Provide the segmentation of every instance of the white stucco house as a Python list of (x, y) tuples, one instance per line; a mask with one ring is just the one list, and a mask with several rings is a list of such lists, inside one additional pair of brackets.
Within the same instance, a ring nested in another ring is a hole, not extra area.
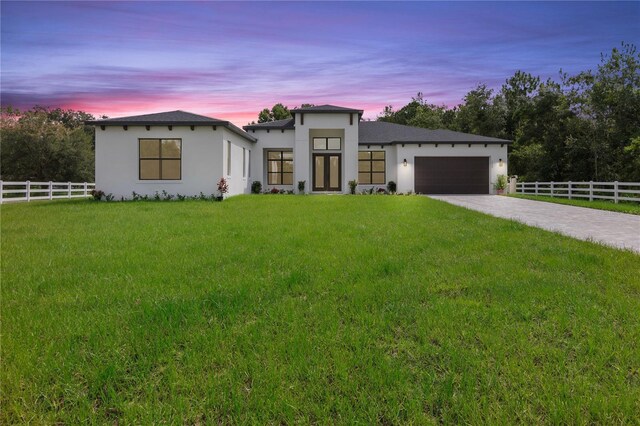
[(507, 173), (507, 147), (512, 141), (445, 130), (432, 130), (376, 121), (362, 121), (363, 110), (327, 105), (292, 110), (292, 119), (248, 125), (241, 129), (230, 122), (181, 111), (90, 121), (96, 128), (96, 188), (119, 197), (130, 198), (133, 192), (150, 195), (164, 190), (172, 194), (194, 195), (215, 193), (218, 180), (224, 176), (229, 182), (229, 195), (249, 193), (252, 181), (260, 181), (265, 189), (297, 189), (298, 181), (306, 181), (306, 191), (312, 193), (348, 193), (350, 180), (358, 180), (358, 189), (385, 187), (389, 181), (397, 182), (397, 192), (414, 192), (428, 194), (489, 194), (498, 175)]

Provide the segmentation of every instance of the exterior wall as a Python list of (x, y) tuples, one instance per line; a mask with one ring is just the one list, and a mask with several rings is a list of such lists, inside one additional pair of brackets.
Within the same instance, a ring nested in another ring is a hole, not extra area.
[[(277, 187), (281, 189), (293, 189), (294, 185), (274, 185), (270, 186), (267, 184), (266, 151), (273, 149), (293, 149), (295, 142), (295, 131), (292, 129), (287, 129), (283, 132), (280, 130), (272, 130), (268, 131), (264, 130), (249, 131), (251, 135), (259, 139), (254, 149), (255, 155), (252, 151), (251, 166), (251, 180), (257, 180), (261, 182), (264, 190), (269, 189), (273, 187)], [(294, 184), (295, 182), (295, 173), (298, 166), (294, 158)]]
[(294, 184), (302, 180), (306, 181), (307, 192), (311, 192), (312, 184), (312, 162), (311, 137), (316, 136), (331, 136), (329, 129), (338, 131), (343, 135), (342, 148), (342, 180), (341, 184), (343, 193), (349, 193), (348, 181), (357, 179), (358, 124), (358, 116), (354, 113), (353, 125), (350, 125), (350, 113), (304, 113), (304, 124), (301, 123), (301, 115), (296, 113), (295, 120), (294, 180)]
[[(117, 198), (131, 198), (133, 190), (137, 193), (151, 195), (164, 190), (171, 194), (197, 195), (201, 192), (208, 194), (215, 193), (218, 179), (223, 175), (223, 126), (214, 131), (211, 126), (196, 126), (193, 131), (187, 126), (174, 126), (171, 132), (167, 126), (152, 126), (148, 132), (144, 126), (134, 126), (130, 125), (126, 131), (120, 126), (106, 126), (104, 131), (96, 126), (96, 160), (95, 164), (96, 180), (96, 189), (112, 194)], [(182, 179), (178, 181), (160, 180), (139, 180), (139, 138), (182, 138), (182, 161), (181, 165)]]
[(398, 183), (397, 178), (398, 172), (397, 150), (395, 145), (359, 145), (359, 151), (385, 151), (385, 175), (386, 180), (385, 184), (372, 184), (368, 185), (362, 184), (358, 184), (357, 191), (367, 190), (371, 188), (386, 188), (388, 182), (391, 181)]
[[(468, 144), (455, 144), (452, 148), (451, 144), (442, 143), (436, 148), (434, 144), (423, 144), (421, 148), (416, 144), (396, 145), (397, 155), (395, 160), (397, 171), (397, 191), (402, 192), (415, 191), (414, 184), (414, 171), (415, 157), (450, 157), (454, 156), (467, 157), (479, 156), (480, 157), (489, 157), (490, 166), (489, 169), (489, 193), (494, 194), (493, 184), (499, 174), (508, 174), (507, 159), (507, 145), (489, 145), (485, 148), (483, 144), (472, 144), (469, 148)], [(502, 159), (504, 164), (501, 168), (498, 161)], [(407, 167), (403, 166), (404, 159), (407, 159)]]
[[(258, 151), (255, 143), (252, 143), (232, 132), (224, 128), (223, 133), (223, 163), (224, 175), (229, 187), (228, 196), (236, 195), (250, 192), (251, 181), (250, 177), (249, 162), (255, 160), (251, 157)], [(228, 146), (227, 141), (231, 143), (231, 174), (227, 168), (227, 152)], [(243, 160), (243, 149), (245, 150), (244, 155), (244, 163)]]

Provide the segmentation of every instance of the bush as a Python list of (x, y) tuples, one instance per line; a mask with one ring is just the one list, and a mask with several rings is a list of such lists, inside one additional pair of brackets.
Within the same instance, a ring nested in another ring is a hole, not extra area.
[(498, 175), (496, 180), (494, 184), (494, 189), (499, 190), (503, 190), (506, 188), (507, 184), (507, 176), (503, 174), (499, 174), (501, 175)]
[(298, 184), (298, 191), (300, 194), (304, 194), (305, 192), (305, 187), (306, 181), (299, 181)]
[(387, 188), (390, 193), (395, 193), (397, 189), (397, 184), (393, 181), (389, 181), (387, 185)]
[(105, 195), (104, 191), (95, 189), (91, 191), (91, 194), (96, 201), (101, 201), (102, 199)]
[(262, 185), (260, 181), (253, 181), (251, 187), (251, 193), (256, 194), (260, 194), (262, 191)]
[(275, 188), (272, 188), (269, 192), (269, 193), (274, 194), (279, 194), (280, 192), (280, 190), (279, 189), (274, 187)]
[(356, 180), (352, 180), (348, 182), (348, 183), (350, 190), (350, 194), (354, 195), (356, 193), (356, 189), (358, 185), (358, 181)]

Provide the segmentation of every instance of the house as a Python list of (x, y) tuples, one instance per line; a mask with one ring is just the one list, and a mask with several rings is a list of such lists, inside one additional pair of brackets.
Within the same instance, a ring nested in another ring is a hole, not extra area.
[(357, 180), (359, 189), (385, 187), (390, 180), (396, 182), (398, 192), (415, 192), (427, 194), (489, 194), (498, 175), (507, 173), (507, 147), (511, 141), (444, 130), (432, 130), (384, 122), (362, 120), (363, 110), (327, 105), (293, 109), (291, 119), (248, 125), (241, 129), (228, 121), (177, 111), (92, 121), (87, 123), (96, 126), (96, 188), (119, 197), (130, 198), (133, 192), (152, 195), (155, 191), (191, 195), (215, 193), (218, 180), (224, 176), (229, 182), (229, 195), (249, 193), (252, 181), (261, 181), (264, 189), (297, 189), (298, 181), (305, 181), (307, 193), (349, 193), (348, 181)]

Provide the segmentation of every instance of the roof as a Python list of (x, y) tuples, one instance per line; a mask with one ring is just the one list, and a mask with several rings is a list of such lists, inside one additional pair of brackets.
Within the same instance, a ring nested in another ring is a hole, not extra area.
[(359, 124), (359, 144), (384, 144), (407, 143), (461, 143), (494, 144), (508, 144), (513, 141), (502, 139), (482, 136), (442, 129), (427, 129), (380, 121), (361, 121)]
[(243, 127), (244, 130), (275, 129), (295, 129), (295, 122), (293, 118), (287, 118), (289, 119), (278, 120), (267, 122), (259, 123), (255, 123), (244, 126)]
[(134, 125), (186, 125), (191, 126), (214, 125), (222, 126), (244, 138), (254, 142), (258, 140), (232, 123), (228, 121), (179, 110), (171, 111), (133, 116), (113, 118), (107, 119), (86, 121), (86, 124), (93, 125), (107, 126)]
[(293, 109), (292, 108), (291, 112), (294, 116), (297, 113), (357, 113), (361, 116), (363, 114), (363, 110), (349, 108), (331, 105), (321, 105), (317, 106), (313, 106), (301, 108)]

